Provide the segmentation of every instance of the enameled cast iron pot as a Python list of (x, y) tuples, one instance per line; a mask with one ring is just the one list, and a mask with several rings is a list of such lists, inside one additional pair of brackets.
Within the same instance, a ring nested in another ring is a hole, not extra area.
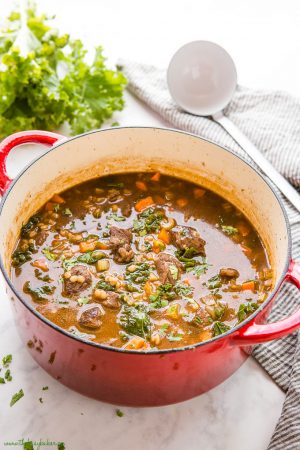
[[(269, 183), (247, 163), (229, 151), (213, 143), (194, 135), (167, 129), (132, 127), (95, 131), (69, 139), (56, 134), (38, 131), (29, 131), (12, 135), (0, 144), (0, 187), (3, 194), (0, 213), (0, 244), (1, 266), (20, 335), (32, 356), (47, 372), (67, 386), (81, 393), (103, 401), (124, 405), (145, 406), (163, 405), (186, 400), (207, 391), (220, 383), (237, 370), (250, 354), (252, 345), (279, 338), (292, 332), (300, 326), (300, 309), (280, 322), (265, 324), (273, 302), (283, 281), (290, 281), (300, 288), (300, 266), (291, 260), (291, 241), (289, 228), (283, 207)], [(21, 225), (55, 193), (92, 178), (106, 174), (145, 170), (158, 171), (200, 183), (225, 197), (241, 209), (256, 227), (268, 251), (275, 274), (275, 286), (267, 301), (250, 317), (235, 329), (209, 341), (182, 348), (149, 352), (123, 350), (85, 341), (61, 329), (43, 317), (23, 299), (10, 280), (10, 259)], [(12, 183), (6, 174), (5, 163), (7, 154), (17, 145), (29, 142), (37, 142), (53, 147), (29, 165)]]

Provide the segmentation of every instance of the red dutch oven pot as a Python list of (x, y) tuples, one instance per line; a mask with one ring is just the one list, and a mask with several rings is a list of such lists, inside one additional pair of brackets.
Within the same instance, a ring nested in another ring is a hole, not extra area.
[[(222, 382), (238, 369), (250, 354), (253, 345), (282, 337), (296, 330), (300, 325), (300, 308), (285, 319), (275, 323), (265, 323), (275, 298), (283, 282), (291, 282), (300, 288), (300, 266), (291, 259), (291, 241), (289, 228), (284, 208), (270, 184), (251, 166), (228, 150), (197, 136), (169, 129), (130, 127), (95, 131), (69, 139), (53, 133), (38, 131), (20, 132), (9, 137), (0, 143), (0, 189), (3, 196), (0, 213), (0, 262), (19, 333), (32, 356), (48, 373), (65, 385), (81, 393), (106, 402), (135, 406), (147, 406), (164, 405), (182, 401), (205, 392)], [(224, 196), (242, 210), (257, 229), (267, 249), (275, 275), (275, 285), (266, 302), (251, 316), (236, 328), (208, 341), (182, 348), (147, 352), (119, 349), (86, 341), (69, 333), (50, 322), (38, 313), (33, 306), (25, 301), (10, 280), (10, 259), (22, 224), (55, 193), (92, 178), (106, 174), (146, 170), (156, 170), (201, 184)], [(27, 166), (13, 182), (7, 176), (5, 162), (7, 155), (15, 146), (31, 142), (40, 143), (52, 147), (46, 153)]]

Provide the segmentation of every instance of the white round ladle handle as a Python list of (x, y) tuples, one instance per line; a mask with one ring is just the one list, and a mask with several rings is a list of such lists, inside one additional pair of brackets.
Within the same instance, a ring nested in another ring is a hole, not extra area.
[(241, 131), (221, 112), (213, 114), (212, 118), (223, 127), (238, 144), (253, 160), (260, 168), (280, 190), (300, 213), (300, 195), (296, 190), (272, 165)]

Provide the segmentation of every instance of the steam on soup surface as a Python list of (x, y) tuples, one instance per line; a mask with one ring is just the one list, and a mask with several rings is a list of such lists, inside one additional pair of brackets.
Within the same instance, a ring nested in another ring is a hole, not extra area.
[(138, 350), (164, 349), (194, 344), (225, 333), (252, 314), (266, 298), (272, 286), (272, 274), (264, 247), (256, 231), (241, 212), (221, 197), (210, 191), (192, 183), (157, 173), (132, 173), (98, 178), (76, 186), (60, 194), (55, 195), (22, 227), (17, 245), (12, 257), (12, 280), (25, 298), (45, 317), (62, 328), (85, 339), (115, 347)]

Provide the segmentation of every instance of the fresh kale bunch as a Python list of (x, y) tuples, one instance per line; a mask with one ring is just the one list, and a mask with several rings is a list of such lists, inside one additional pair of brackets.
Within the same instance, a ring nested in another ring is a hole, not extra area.
[(127, 81), (120, 71), (106, 68), (101, 46), (96, 49), (94, 61), (91, 65), (87, 64), (85, 56), (87, 52), (80, 40), (71, 40), (67, 34), (60, 35), (58, 31), (49, 25), (50, 18), (45, 15), (37, 15), (35, 5), (31, 4), (29, 8), (22, 12), (12, 12), (8, 19), (5, 29), (0, 30), (0, 139), (16, 131), (28, 129), (39, 129), (52, 130), (56, 129), (65, 122), (69, 123), (72, 135), (100, 127), (105, 120), (110, 118), (115, 110), (122, 110), (124, 104), (123, 91)]

